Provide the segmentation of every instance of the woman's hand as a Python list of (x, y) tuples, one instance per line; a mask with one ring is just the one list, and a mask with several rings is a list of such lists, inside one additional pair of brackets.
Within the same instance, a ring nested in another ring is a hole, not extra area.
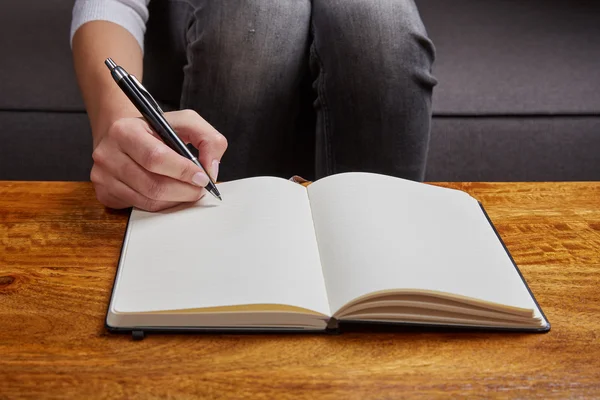
[[(91, 177), (98, 199), (106, 206), (119, 209), (133, 206), (148, 211), (157, 211), (185, 202), (192, 202), (201, 198), (205, 192), (203, 188), (208, 182), (208, 178), (197, 165), (174, 152), (156, 136), (127, 97), (115, 83), (104, 62), (109, 56), (139, 80), (143, 82), (143, 51), (135, 37), (126, 29), (118, 24), (101, 20), (84, 23), (75, 33), (72, 42), (74, 64), (78, 82), (83, 96), (92, 129), (94, 147)], [(199, 150), (199, 161), (216, 181), (218, 170), (218, 164), (227, 147), (227, 140), (194, 111), (186, 110), (164, 114), (166, 118), (184, 142), (190, 143)]]
[[(205, 173), (191, 161), (181, 156), (171, 149), (154, 133), (146, 122), (140, 118), (121, 118), (112, 123), (106, 132), (95, 135), (95, 146), (92, 157), (94, 162), (91, 175), (98, 200), (107, 207), (119, 209), (133, 206), (148, 211), (158, 211), (185, 202), (195, 202), (206, 194), (205, 187), (209, 181)], [(194, 111), (185, 110), (165, 113), (165, 117), (184, 142), (190, 143), (199, 150), (199, 160), (213, 179), (217, 179), (219, 163), (227, 147), (227, 140)]]

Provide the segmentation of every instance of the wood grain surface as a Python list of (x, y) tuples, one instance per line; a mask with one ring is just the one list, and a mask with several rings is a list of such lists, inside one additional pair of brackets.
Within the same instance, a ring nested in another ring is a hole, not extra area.
[(143, 341), (132, 341), (129, 336), (105, 333), (103, 324), (128, 213), (105, 210), (96, 200), (90, 183), (0, 182), (0, 399), (27, 398), (240, 398), (349, 399), (422, 397), (600, 398), (600, 183), (436, 183), (468, 191), (484, 205), (552, 325), (551, 333), (541, 334), (436, 331), (414, 329), (370, 331), (333, 335), (150, 335)]

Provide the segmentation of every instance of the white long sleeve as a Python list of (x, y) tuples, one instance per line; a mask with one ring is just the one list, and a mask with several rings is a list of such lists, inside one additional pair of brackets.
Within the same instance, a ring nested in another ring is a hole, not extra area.
[(71, 46), (73, 37), (78, 28), (87, 22), (97, 20), (109, 21), (117, 24), (123, 27), (131, 33), (138, 42), (143, 52), (144, 49), (144, 36), (149, 15), (148, 8), (149, 0), (76, 0), (73, 9), (70, 36), (70, 40)]

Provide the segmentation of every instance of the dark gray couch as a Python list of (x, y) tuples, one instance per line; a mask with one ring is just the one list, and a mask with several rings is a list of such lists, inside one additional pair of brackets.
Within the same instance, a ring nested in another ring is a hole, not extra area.
[[(434, 117), (427, 180), (504, 181), (539, 180), (600, 180), (600, 22), (600, 2), (577, 0), (417, 0), (423, 18), (437, 49), (435, 74), (439, 81), (434, 97)], [(89, 125), (74, 76), (68, 39), (72, 0), (47, 0), (41, 1), (1, 0), (0, 8), (0, 180), (88, 180), (91, 163), (91, 142)]]

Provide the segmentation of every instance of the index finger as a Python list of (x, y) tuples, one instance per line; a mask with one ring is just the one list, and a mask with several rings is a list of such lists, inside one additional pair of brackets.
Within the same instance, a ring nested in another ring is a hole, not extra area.
[(173, 150), (167, 146), (164, 142), (153, 135), (148, 134), (147, 128), (149, 129), (144, 121), (137, 119), (134, 119), (122, 122), (124, 126), (115, 128), (118, 143), (122, 151), (127, 154), (138, 164), (148, 171), (194, 185), (205, 187), (208, 183), (208, 178), (204, 171), (190, 160), (178, 154)]
[(191, 110), (183, 110), (166, 113), (165, 117), (184, 142), (191, 143), (199, 152), (199, 161), (208, 170), (212, 177), (216, 180), (215, 162), (218, 165), (227, 148), (228, 144), (226, 138), (196, 112)]

